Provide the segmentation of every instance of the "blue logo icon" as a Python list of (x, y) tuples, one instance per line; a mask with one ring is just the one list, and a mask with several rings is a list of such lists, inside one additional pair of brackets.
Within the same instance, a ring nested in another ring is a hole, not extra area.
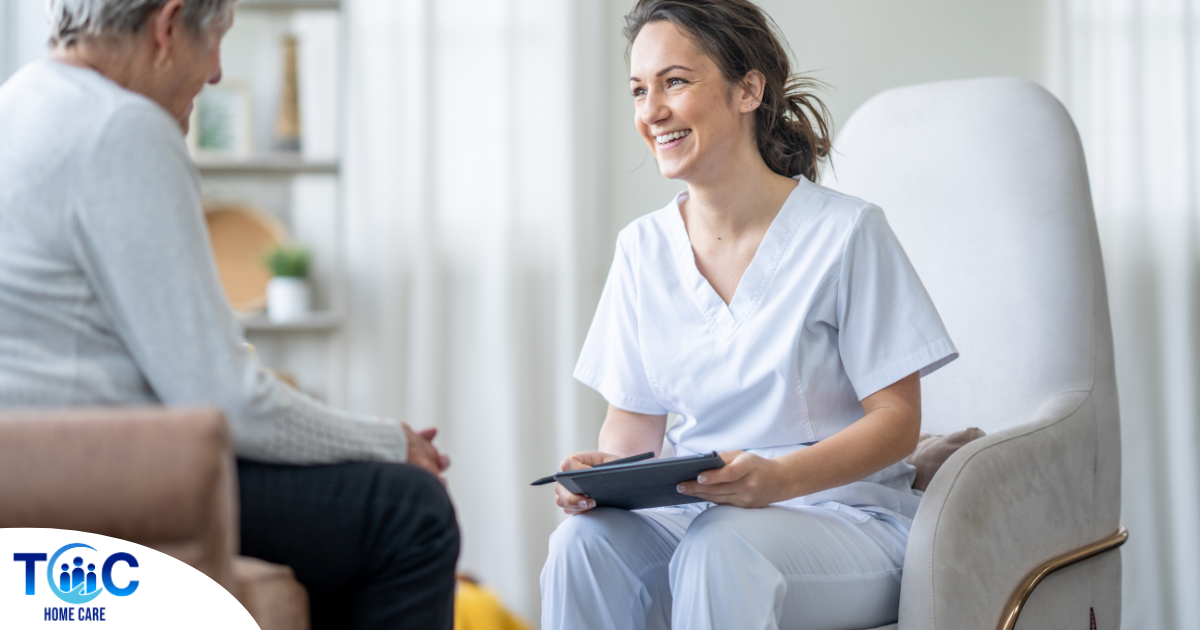
[[(88, 603), (105, 591), (117, 597), (124, 597), (132, 594), (139, 586), (139, 580), (130, 580), (123, 586), (118, 586), (113, 579), (113, 568), (119, 563), (124, 563), (130, 568), (138, 568), (138, 562), (133, 555), (123, 552), (112, 554), (104, 562), (97, 573), (96, 562), (85, 562), (86, 550), (97, 552), (96, 548), (80, 543), (72, 543), (59, 548), (50, 558), (46, 568), (46, 578), (51, 591), (61, 600), (69, 604), (78, 605)], [(15, 553), (13, 559), (17, 562), (24, 562), (26, 571), (25, 594), (34, 596), (36, 563), (48, 560), (45, 553)]]

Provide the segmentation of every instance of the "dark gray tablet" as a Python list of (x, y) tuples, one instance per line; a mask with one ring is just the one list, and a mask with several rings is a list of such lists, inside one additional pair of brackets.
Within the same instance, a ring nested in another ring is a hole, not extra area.
[(709, 454), (660, 459), (562, 472), (553, 475), (556, 480), (573, 493), (587, 496), (595, 500), (597, 507), (613, 507), (630, 510), (700, 502), (705, 500), (677, 492), (677, 486), (680, 482), (695, 480), (701, 472), (723, 467), (726, 463), (714, 452)]

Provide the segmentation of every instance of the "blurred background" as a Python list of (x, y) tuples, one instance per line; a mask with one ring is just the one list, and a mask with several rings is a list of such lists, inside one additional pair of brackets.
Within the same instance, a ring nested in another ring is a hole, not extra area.
[[(662, 178), (633, 127), (621, 28), (630, 0), (242, 0), (223, 48), (225, 80), (199, 98), (191, 142), (210, 210), (233, 209), (243, 218), (211, 227), (225, 284), (242, 282), (245, 327), (264, 364), (288, 376), (298, 387), (333, 404), (441, 429), (440, 445), (455, 458), (449, 477), (465, 539), (460, 567), (500, 593), (506, 603), (532, 622), (539, 616), (538, 574), (558, 515), (549, 489), (528, 487), (571, 452), (594, 448), (606, 403), (570, 377), (610, 262), (616, 233), (631, 220), (666, 204), (682, 185)], [(1132, 533), (1124, 555), (1124, 625), (1128, 628), (1187, 628), (1200, 618), (1200, 480), (1197, 383), (1200, 348), (1200, 0), (762, 0), (793, 48), (797, 68), (830, 84), (826, 100), (837, 128), (869, 97), (887, 88), (929, 81), (996, 75), (1022, 76), (1045, 85), (1067, 105), (1083, 137), (1101, 234), (1114, 324), (1123, 425), (1123, 521)], [(285, 241), (299, 243), (309, 254), (306, 307), (286, 317), (263, 313), (266, 280), (238, 267), (247, 247)], [(41, 0), (0, 0), (0, 80), (45, 53), (46, 28)]]

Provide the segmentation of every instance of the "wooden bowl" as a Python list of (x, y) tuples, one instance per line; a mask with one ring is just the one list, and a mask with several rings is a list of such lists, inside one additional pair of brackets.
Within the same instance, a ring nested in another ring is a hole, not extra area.
[(274, 246), (289, 241), (288, 231), (276, 217), (245, 203), (217, 202), (205, 201), (204, 208), (211, 244), (220, 278), (228, 299), (234, 309), (240, 312), (250, 312), (265, 309), (267, 286), (272, 276), (264, 261), (266, 255)]

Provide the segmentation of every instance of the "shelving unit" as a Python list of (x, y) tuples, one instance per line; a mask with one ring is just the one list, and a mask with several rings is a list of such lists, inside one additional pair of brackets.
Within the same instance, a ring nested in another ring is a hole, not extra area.
[(342, 324), (344, 318), (340, 313), (332, 312), (315, 312), (310, 314), (302, 320), (285, 322), (273, 322), (261, 313), (242, 318), (241, 322), (245, 330), (249, 332), (322, 332), (334, 330)]
[[(221, 47), (226, 80), (246, 90), (250, 98), (251, 150), (247, 155), (196, 153), (192, 157), (201, 176), (203, 196), (216, 201), (248, 203), (273, 215), (287, 227), (295, 241), (314, 250), (314, 266), (309, 278), (314, 297), (313, 312), (297, 322), (271, 322), (264, 313), (243, 313), (240, 321), (262, 364), (293, 377), (301, 389), (337, 405), (343, 400), (344, 339), (341, 332), (346, 316), (341, 165), (345, 24), (338, 0), (240, 0), (235, 5), (237, 16)], [(273, 151), (271, 136), (283, 75), (281, 44), (284, 34), (294, 34), (300, 43), (302, 150), (299, 154)]]
[(280, 154), (265, 154), (244, 158), (238, 158), (200, 154), (193, 157), (194, 163), (202, 175), (240, 174), (251, 175), (339, 174), (341, 164), (336, 160), (307, 160), (299, 156)]

